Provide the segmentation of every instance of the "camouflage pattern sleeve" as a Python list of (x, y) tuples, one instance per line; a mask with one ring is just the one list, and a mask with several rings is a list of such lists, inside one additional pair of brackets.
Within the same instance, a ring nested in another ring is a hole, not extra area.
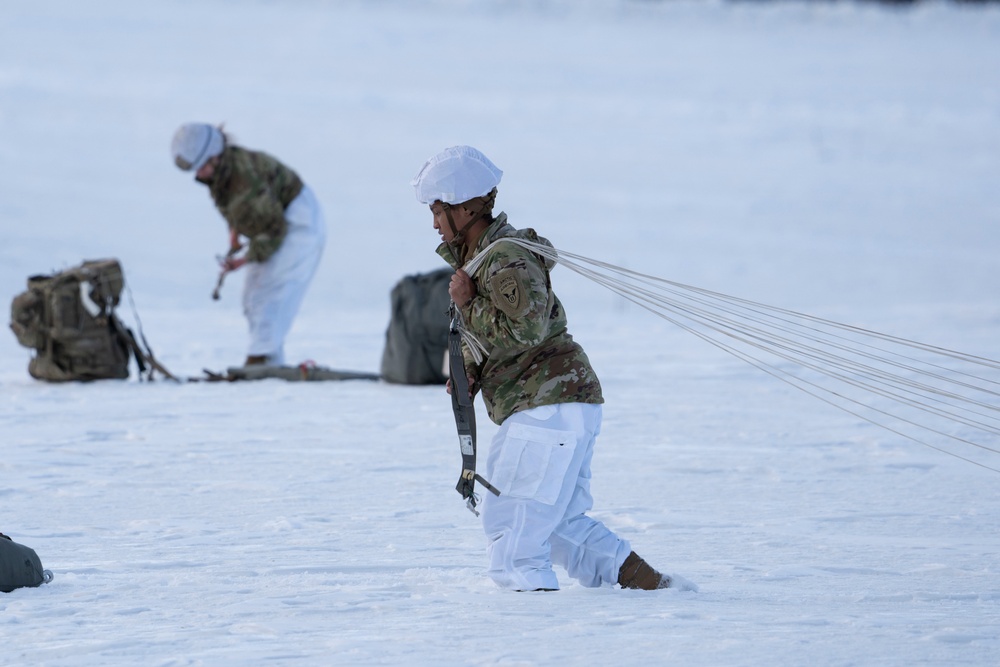
[(285, 209), (301, 191), (303, 183), (296, 173), (266, 153), (246, 150), (236, 146), (230, 146), (224, 151), (217, 175), (210, 187), (216, 205), (232, 229), (249, 240), (247, 259), (254, 262), (263, 262), (272, 256), (280, 246), (287, 232), (287, 222), (284, 216)]
[(463, 310), (467, 325), (497, 351), (521, 349), (538, 345), (549, 335), (549, 312), (551, 308), (551, 299), (546, 271), (537, 258), (521, 247), (510, 243), (501, 243), (494, 247), (476, 277), (477, 294)]
[(464, 364), (469, 381), (470, 392), (473, 397), (478, 393), (481, 384), (482, 370), (482, 364), (477, 364), (471, 353), (464, 344), (462, 348)]
[[(476, 296), (461, 309), (465, 328), (485, 348), (483, 361), (477, 365), (470, 350), (462, 345), (467, 373), (474, 381), (473, 386), (481, 395), (492, 421), (501, 425), (512, 413), (545, 405), (572, 402), (597, 404), (603, 402), (600, 382), (582, 348), (568, 332), (565, 311), (551, 288), (547, 266), (542, 258), (516, 244), (499, 242), (505, 236), (516, 236), (548, 244), (530, 229), (518, 231), (506, 223), (506, 215), (500, 212), (479, 243), (479, 250), (488, 254), (472, 277), (476, 285)], [(443, 243), (437, 251), (454, 269), (458, 266), (455, 256)]]
[(287, 223), (284, 217), (284, 210), (279, 201), (272, 196), (268, 191), (258, 193), (248, 192), (231, 202), (230, 207), (233, 216), (242, 222), (237, 228), (239, 232), (248, 238), (249, 242), (247, 257), (248, 261), (261, 262), (266, 261), (280, 246), (287, 231)]

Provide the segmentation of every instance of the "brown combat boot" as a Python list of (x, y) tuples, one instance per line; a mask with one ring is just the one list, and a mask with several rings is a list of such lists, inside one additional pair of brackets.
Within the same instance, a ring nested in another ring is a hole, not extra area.
[(618, 582), (623, 589), (655, 590), (669, 587), (671, 582), (670, 577), (664, 576), (653, 568), (642, 558), (632, 551), (621, 566), (618, 577)]
[(265, 355), (251, 355), (246, 358), (244, 365), (245, 366), (263, 365), (267, 363), (268, 357)]

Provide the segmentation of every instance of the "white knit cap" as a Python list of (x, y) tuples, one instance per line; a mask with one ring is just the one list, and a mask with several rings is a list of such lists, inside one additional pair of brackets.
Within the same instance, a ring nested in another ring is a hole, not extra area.
[(503, 173), (481, 152), (471, 146), (455, 146), (446, 149), (426, 161), (411, 183), (415, 190), (417, 200), (426, 205), (439, 201), (453, 205), (462, 203), (474, 198), (486, 195), (498, 185)]
[(176, 131), (171, 144), (171, 148), (175, 163), (181, 169), (187, 171), (198, 171), (210, 158), (220, 154), (224, 148), (224, 137), (219, 129), (211, 125), (203, 123), (188, 123), (183, 125)]

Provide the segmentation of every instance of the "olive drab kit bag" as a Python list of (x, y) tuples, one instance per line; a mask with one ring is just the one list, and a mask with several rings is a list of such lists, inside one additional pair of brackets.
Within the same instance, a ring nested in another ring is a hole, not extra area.
[(380, 371), (382, 379), (390, 383), (407, 384), (443, 384), (448, 379), (447, 362), (449, 320), (448, 312), (450, 301), (448, 286), (454, 271), (447, 267), (432, 272), (406, 276), (395, 285), (391, 293), (391, 318), (387, 330)]
[(0, 592), (7, 593), (19, 588), (28, 587), (37, 587), (52, 580), (53, 576), (49, 570), (43, 570), (41, 562), (35, 551), (31, 548), (15, 542), (9, 537), (0, 532)]
[(80, 266), (50, 275), (37, 275), (27, 278), (27, 290), (14, 298), (11, 308), (11, 327), (20, 344), (35, 351), (28, 368), (30, 375), (37, 379), (53, 382), (80, 381), (129, 378), (129, 359), (134, 355), (140, 375), (149, 368), (150, 380), (153, 367), (171, 377), (153, 358), (150, 350), (141, 348), (132, 332), (124, 326), (115, 313), (125, 282), (121, 264), (115, 259), (84, 261)]

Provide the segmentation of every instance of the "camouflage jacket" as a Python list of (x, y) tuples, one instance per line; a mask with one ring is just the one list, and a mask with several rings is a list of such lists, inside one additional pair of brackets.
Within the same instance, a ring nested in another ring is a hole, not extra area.
[[(461, 309), (466, 328), (486, 347), (486, 354), (481, 364), (476, 364), (470, 351), (463, 347), (466, 370), (482, 394), (490, 419), (499, 425), (513, 413), (539, 406), (562, 403), (604, 403), (600, 383), (583, 349), (567, 331), (567, 319), (561, 303), (552, 290), (549, 275), (552, 264), (519, 245), (501, 242), (489, 249), (487, 256), (472, 277), (476, 287), (476, 296)], [(520, 231), (507, 224), (505, 213), (500, 213), (482, 236), (468, 259), (478, 255), (495, 240), (508, 236), (518, 236), (531, 241), (552, 245), (530, 229)], [(436, 251), (454, 268), (461, 268), (450, 246), (444, 242)]]
[(206, 182), (216, 206), (231, 228), (249, 239), (247, 260), (257, 262), (266, 261), (280, 246), (287, 232), (288, 226), (284, 216), (285, 209), (301, 192), (303, 183), (297, 174), (274, 158), (262, 152), (247, 150), (237, 146), (228, 146), (221, 155), (221, 159), (211, 180)]

